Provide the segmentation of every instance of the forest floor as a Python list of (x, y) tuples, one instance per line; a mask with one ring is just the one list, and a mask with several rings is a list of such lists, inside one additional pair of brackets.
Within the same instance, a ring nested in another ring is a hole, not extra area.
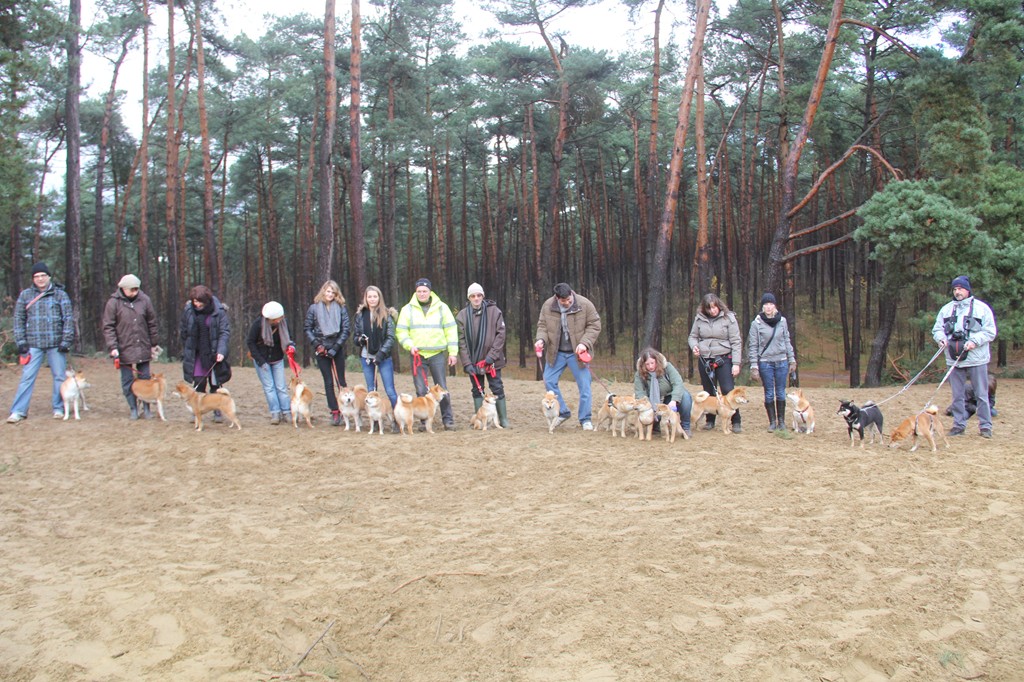
[[(403, 436), (348, 432), (326, 425), (321, 385), (314, 430), (270, 425), (262, 392), (252, 368), (237, 368), (231, 384), (244, 430), (210, 424), (198, 434), (181, 402), (168, 396), (166, 421), (129, 422), (115, 371), (106, 360), (76, 360), (92, 382), (81, 422), (50, 419), (48, 377), (40, 376), (28, 421), (0, 427), (6, 445), (0, 456), (0, 524), (5, 568), (0, 575), (0, 680), (267, 680), (271, 679), (587, 681), (705, 680), (752, 681), (1021, 680), (1024, 676), (1024, 496), (1024, 380), (1001, 380), (994, 440), (980, 439), (976, 421), (945, 450), (851, 447), (835, 405), (840, 398), (881, 400), (897, 389), (807, 388), (818, 414), (814, 435), (768, 435), (758, 386), (739, 435), (695, 430), (692, 440), (643, 442), (581, 431), (574, 419), (549, 435), (540, 413), (541, 384), (517, 378), (506, 381), (513, 430), (478, 432), (467, 429), (471, 405), (466, 377), (450, 379), (459, 431)], [(933, 397), (944, 408), (950, 390), (917, 384), (884, 407), (887, 430)], [(18, 379), (18, 367), (0, 368), (0, 393), (8, 404)], [(571, 403), (578, 395), (567, 373), (563, 386)], [(158, 367), (177, 380), (179, 365)]]

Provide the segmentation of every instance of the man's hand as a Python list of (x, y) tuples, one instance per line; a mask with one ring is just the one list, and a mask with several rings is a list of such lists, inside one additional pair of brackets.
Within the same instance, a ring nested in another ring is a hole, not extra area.
[(739, 365), (733, 365), (732, 367), (731, 374), (734, 378), (738, 376), (740, 372), (741, 368)]
[(60, 345), (58, 348), (58, 352), (64, 354), (66, 354), (70, 352), (70, 348), (64, 345)]
[(119, 357), (119, 353), (118, 349), (115, 348), (110, 351), (109, 355), (113, 358), (117, 358)]
[(17, 348), (19, 355), (25, 355), (29, 353), (30, 348), (28, 344), (20, 344)]
[(974, 343), (976, 342), (971, 341), (967, 341), (964, 347), (966, 351), (970, 351), (976, 348), (977, 348), (977, 344)]
[(452, 367), (454, 367), (457, 363), (457, 357), (455, 356), (449, 356), (448, 359), (448, 365)]

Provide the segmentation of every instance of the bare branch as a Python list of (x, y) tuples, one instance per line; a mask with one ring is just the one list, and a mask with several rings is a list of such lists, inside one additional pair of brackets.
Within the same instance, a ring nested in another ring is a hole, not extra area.
[(852, 145), (843, 155), (843, 156), (822, 173), (802, 200), (793, 207), (787, 214), (787, 218), (792, 218), (810, 202), (826, 179), (840, 167), (858, 150), (867, 152), (873, 155), (895, 178), (900, 179), (903, 175), (898, 171), (874, 148), (863, 145)]

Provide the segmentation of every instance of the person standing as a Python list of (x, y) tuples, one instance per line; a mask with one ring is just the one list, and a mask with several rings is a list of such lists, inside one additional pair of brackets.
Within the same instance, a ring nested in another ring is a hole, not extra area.
[[(717, 295), (710, 293), (704, 296), (689, 333), (688, 342), (693, 354), (698, 360), (698, 368), (703, 389), (713, 395), (725, 394), (735, 389), (735, 377), (740, 373), (742, 346), (740, 330), (734, 313), (730, 311)], [(741, 416), (737, 409), (732, 418), (732, 433), (741, 433)], [(707, 414), (704, 429), (710, 430), (715, 428), (716, 415)]]
[[(138, 402), (130, 387), (135, 379), (151, 379), (150, 364), (157, 344), (158, 327), (154, 307), (149, 297), (140, 289), (141, 281), (133, 274), (126, 274), (118, 283), (118, 289), (107, 299), (102, 316), (102, 327), (105, 343), (110, 357), (114, 359), (119, 367), (122, 391), (130, 408), (130, 420), (137, 420), (139, 416)], [(150, 418), (150, 408), (148, 403), (143, 403), (144, 417)]]
[(663, 403), (680, 414), (680, 424), (688, 438), (691, 433), (691, 421), (692, 397), (686, 389), (682, 376), (662, 353), (652, 348), (646, 348), (640, 355), (637, 361), (634, 379), (634, 396), (638, 399), (647, 397), (654, 406)]
[(263, 388), (271, 415), (271, 425), (279, 425), (283, 419), (286, 423), (291, 422), (290, 398), (288, 384), (285, 377), (285, 355), (293, 355), (295, 346), (290, 336), (283, 306), (278, 301), (269, 301), (262, 308), (261, 315), (251, 325), (246, 338), (246, 344), (253, 359), (257, 375)]
[[(186, 304), (180, 319), (179, 332), (183, 347), (182, 356), (183, 377), (198, 393), (213, 392), (231, 379), (231, 370), (227, 361), (231, 329), (226, 307), (213, 294), (209, 288), (203, 285), (196, 285), (189, 292), (189, 300)], [(214, 423), (222, 423), (223, 419), (219, 411), (214, 411)]]
[(760, 379), (763, 384), (765, 409), (769, 420), (768, 431), (785, 430), (786, 386), (788, 375), (796, 370), (796, 360), (788, 328), (788, 321), (778, 310), (775, 297), (772, 293), (764, 293), (761, 299), (762, 310), (751, 322), (748, 337), (748, 359), (751, 377), (755, 381)]
[(572, 416), (558, 386), (559, 380), (567, 367), (572, 373), (579, 391), (578, 419), (584, 431), (593, 431), (592, 420), (591, 376), (588, 364), (592, 356), (593, 349), (601, 330), (601, 320), (595, 306), (591, 301), (572, 290), (569, 284), (563, 282), (555, 285), (552, 296), (541, 305), (536, 334), (535, 352), (545, 358), (544, 380), (546, 389), (555, 393), (560, 407), (559, 418), (555, 425), (561, 425)]
[(38, 373), (45, 357), (53, 377), (53, 391), (51, 403), (54, 418), (63, 418), (64, 405), (60, 393), (60, 386), (65, 379), (66, 363), (65, 354), (69, 352), (74, 339), (74, 326), (71, 301), (63, 287), (52, 282), (50, 270), (44, 262), (38, 262), (33, 265), (31, 274), (33, 285), (20, 293), (14, 307), (14, 340), (23, 365), (21, 379), (17, 387), (7, 423), (17, 423), (27, 418), (32, 393)]
[(381, 381), (393, 409), (398, 398), (394, 383), (394, 366), (391, 354), (396, 340), (396, 311), (387, 307), (381, 291), (377, 286), (369, 285), (364, 292), (363, 298), (355, 313), (354, 330), (354, 337), (360, 349), (360, 357), (364, 378), (368, 391), (376, 391), (376, 373), (379, 372)]
[(475, 411), (482, 406), (484, 397), (483, 390), (485, 382), (496, 399), (496, 408), (501, 428), (509, 428), (506, 399), (500, 370), (506, 365), (506, 328), (502, 312), (494, 301), (485, 299), (484, 289), (479, 283), (472, 283), (467, 290), (468, 304), (456, 316), (459, 345), (459, 360), (471, 381), (471, 389)]
[(983, 438), (992, 438), (992, 418), (989, 400), (988, 369), (990, 358), (990, 345), (998, 333), (994, 314), (987, 304), (973, 296), (970, 280), (967, 276), (957, 276), (951, 283), (953, 300), (947, 303), (940, 309), (932, 329), (933, 338), (940, 347), (944, 347), (953, 399), (952, 406), (953, 424), (948, 433), (950, 437), (964, 435), (968, 415), (965, 405), (966, 385), (969, 380), (976, 395), (980, 434)]
[[(400, 311), (396, 328), (396, 337), (399, 344), (413, 355), (412, 362), (414, 384), (417, 396), (424, 396), (428, 389), (422, 367), (429, 373), (434, 382), (446, 390), (446, 367), (455, 365), (459, 348), (457, 325), (450, 308), (433, 292), (430, 280), (426, 278), (416, 280), (414, 296)], [(441, 401), (441, 415), (445, 430), (455, 430), (450, 396), (446, 395)]]
[(321, 373), (324, 384), (332, 425), (337, 426), (341, 425), (341, 416), (337, 400), (337, 388), (346, 386), (344, 359), (344, 345), (350, 334), (350, 320), (340, 288), (334, 280), (327, 280), (321, 287), (312, 305), (308, 308), (304, 323), (305, 334), (315, 353), (316, 363)]

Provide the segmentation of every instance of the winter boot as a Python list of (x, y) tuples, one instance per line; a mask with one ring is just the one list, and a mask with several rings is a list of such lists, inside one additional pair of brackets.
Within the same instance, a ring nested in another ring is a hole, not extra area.
[(218, 424), (223, 424), (223, 416), (220, 410), (213, 410), (213, 423)]
[(732, 433), (737, 434), (742, 432), (740, 412), (738, 411), (734, 413), (732, 418), (731, 429)]
[(496, 403), (496, 407), (499, 423), (500, 426), (505, 429), (510, 429), (511, 427), (508, 420), (506, 398), (502, 397), (497, 399)]
[(483, 404), (483, 396), (479, 397), (473, 397), (474, 409), (474, 415), (480, 409)]
[(134, 421), (139, 418), (137, 397), (133, 394), (129, 394), (126, 398), (130, 408), (130, 420)]
[(709, 414), (705, 414), (705, 421), (704, 430), (713, 430), (715, 427), (716, 415)]
[(769, 423), (768, 426), (768, 432), (774, 432), (776, 429), (776, 405), (774, 401), (770, 402), (765, 402), (765, 408), (768, 418)]
[(148, 420), (153, 418), (151, 410), (150, 403), (146, 402), (142, 402), (142, 409), (143, 407), (142, 414), (143, 418)]
[(340, 410), (331, 410), (331, 424), (334, 426), (340, 426), (342, 421), (341, 416)]
[(271, 425), (279, 425), (281, 421), (281, 416), (279, 412), (272, 412), (270, 421)]
[(785, 414), (786, 406), (786, 399), (776, 399), (777, 430), (782, 431), (787, 431)]

